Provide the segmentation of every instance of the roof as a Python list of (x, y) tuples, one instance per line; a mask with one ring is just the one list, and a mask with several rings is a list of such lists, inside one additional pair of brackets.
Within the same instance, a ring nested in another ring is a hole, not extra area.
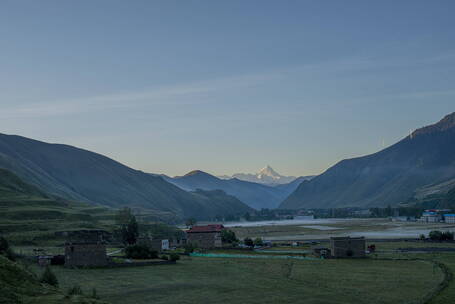
[(186, 232), (189, 233), (202, 233), (221, 232), (224, 228), (224, 226), (220, 224), (210, 224), (212, 225), (198, 226), (194, 226)]
[(455, 217), (455, 214), (444, 214), (445, 217)]

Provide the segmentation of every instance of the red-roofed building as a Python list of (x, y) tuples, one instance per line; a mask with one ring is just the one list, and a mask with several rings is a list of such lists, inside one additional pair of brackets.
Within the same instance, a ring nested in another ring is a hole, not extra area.
[(224, 226), (220, 224), (211, 224), (213, 225), (198, 226), (194, 226), (187, 231), (187, 242), (191, 243), (200, 248), (205, 248), (205, 249), (209, 248), (222, 247), (221, 231), (224, 229)]

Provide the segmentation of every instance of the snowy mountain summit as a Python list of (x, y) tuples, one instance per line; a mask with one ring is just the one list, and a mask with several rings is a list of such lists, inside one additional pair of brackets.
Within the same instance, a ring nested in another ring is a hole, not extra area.
[(271, 185), (287, 184), (295, 180), (297, 178), (293, 176), (285, 176), (281, 175), (274, 170), (271, 166), (268, 165), (255, 174), (241, 173), (232, 174), (232, 178), (238, 178), (236, 179), (252, 182)]

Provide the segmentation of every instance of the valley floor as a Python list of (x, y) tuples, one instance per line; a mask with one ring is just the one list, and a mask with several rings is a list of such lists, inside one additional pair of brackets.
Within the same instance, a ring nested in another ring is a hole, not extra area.
[[(442, 270), (432, 260), (447, 262), (450, 268), (455, 272), (455, 254), (412, 254), (392, 253), (400, 242), (378, 244), (379, 253), (367, 259), (307, 260), (243, 259), (186, 257), (175, 265), (106, 269), (69, 269), (61, 267), (53, 267), (61, 286), (65, 289), (79, 284), (86, 293), (96, 288), (101, 299), (113, 303), (216, 303), (298, 303), (303, 301), (307, 303), (419, 303), (433, 294), (444, 280), (445, 276)], [(455, 288), (451, 285), (434, 299), (432, 303), (446, 303), (445, 299), (454, 298)]]

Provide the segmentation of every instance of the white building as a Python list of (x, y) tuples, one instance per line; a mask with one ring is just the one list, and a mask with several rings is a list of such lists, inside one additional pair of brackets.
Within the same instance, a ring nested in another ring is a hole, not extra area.
[(444, 214), (444, 222), (446, 223), (455, 224), (455, 214)]

